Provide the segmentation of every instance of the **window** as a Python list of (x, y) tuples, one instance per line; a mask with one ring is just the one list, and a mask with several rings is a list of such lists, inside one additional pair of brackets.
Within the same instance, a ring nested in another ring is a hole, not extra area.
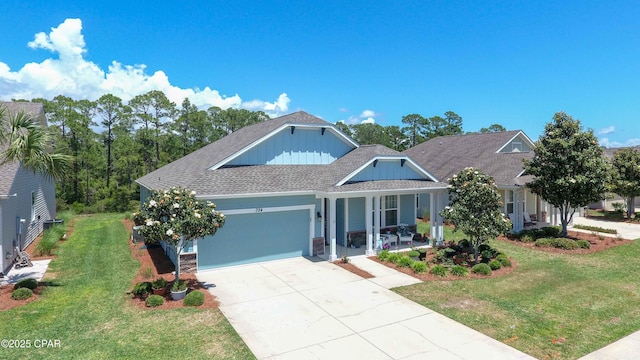
[(31, 220), (32, 222), (35, 221), (36, 215), (35, 207), (36, 205), (36, 196), (35, 192), (32, 191), (31, 194)]
[(514, 192), (511, 190), (507, 190), (505, 196), (506, 194), (506, 201), (505, 199), (506, 209), (506, 213), (509, 214), (515, 213), (514, 212)]
[(394, 226), (398, 224), (398, 196), (396, 195), (384, 196), (384, 226)]
[(512, 147), (511, 151), (514, 152), (518, 152), (522, 151), (522, 142), (520, 141), (513, 141), (512, 143)]

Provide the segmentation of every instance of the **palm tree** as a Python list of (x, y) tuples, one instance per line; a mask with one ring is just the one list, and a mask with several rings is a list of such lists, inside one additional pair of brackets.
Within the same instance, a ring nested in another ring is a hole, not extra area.
[(0, 165), (18, 161), (27, 168), (48, 178), (59, 179), (63, 176), (69, 167), (71, 157), (67, 155), (56, 153), (52, 153), (52, 143), (50, 134), (45, 127), (41, 126), (37, 120), (31, 115), (23, 111), (19, 111), (14, 113), (8, 112), (5, 106), (0, 105)]

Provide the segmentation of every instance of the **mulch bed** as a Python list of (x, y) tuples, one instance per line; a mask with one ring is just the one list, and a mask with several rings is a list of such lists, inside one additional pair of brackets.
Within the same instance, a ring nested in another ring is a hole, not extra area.
[(580, 249), (569, 250), (552, 247), (537, 247), (533, 242), (527, 243), (519, 241), (503, 236), (497, 237), (498, 240), (507, 242), (511, 244), (546, 252), (565, 254), (588, 254), (595, 253), (626, 244), (632, 243), (633, 241), (615, 237), (598, 235), (583, 232), (573, 231), (568, 231), (568, 238), (575, 240), (585, 240), (590, 242), (590, 249)]
[[(170, 286), (175, 277), (174, 273), (174, 265), (161, 247), (156, 245), (146, 246), (142, 243), (130, 243), (130, 247), (133, 257), (140, 262), (140, 267), (131, 285), (131, 290), (137, 282), (152, 281), (160, 277), (168, 281)], [(188, 282), (188, 289), (187, 293), (196, 290), (204, 293), (204, 304), (195, 308), (201, 309), (209, 309), (219, 307), (219, 303), (216, 299), (197, 279), (194, 273), (180, 273), (180, 279)], [(130, 302), (138, 308), (147, 309), (193, 308), (195, 307), (184, 306), (182, 299), (177, 301), (172, 300), (170, 292), (167, 290), (164, 303), (158, 307), (152, 308), (147, 307), (144, 300), (132, 297)], [(142, 276), (145, 269), (153, 269), (153, 276), (150, 278)], [(124, 220), (127, 229), (131, 229), (133, 224), (128, 220)]]
[(334, 264), (343, 268), (346, 270), (351, 272), (365, 279), (374, 278), (375, 276), (366, 271), (363, 270), (351, 263), (345, 263), (341, 260), (337, 260), (333, 262)]
[[(373, 256), (368, 258), (388, 267), (416, 278), (422, 281), (452, 281), (473, 279), (490, 278), (502, 276), (509, 274), (517, 268), (517, 263), (514, 259), (510, 258), (512, 265), (511, 267), (503, 267), (497, 270), (493, 270), (491, 275), (488, 276), (477, 274), (470, 272), (469, 276), (466, 277), (462, 277), (451, 275), (444, 277), (433, 275), (428, 273), (429, 269), (424, 273), (420, 274), (416, 273), (411, 269), (406, 267), (399, 267), (395, 264), (391, 262), (384, 262), (379, 260), (376, 256)], [(435, 265), (430, 262), (433, 259), (435, 250), (429, 249), (426, 260), (430, 269)]]

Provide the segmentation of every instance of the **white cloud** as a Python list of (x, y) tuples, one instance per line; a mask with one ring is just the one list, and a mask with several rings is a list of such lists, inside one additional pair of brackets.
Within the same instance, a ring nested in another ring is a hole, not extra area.
[(372, 118), (376, 116), (375, 112), (372, 110), (365, 110), (361, 113), (360, 117), (363, 118)]
[(179, 105), (186, 96), (199, 108), (215, 106), (225, 109), (230, 107), (264, 111), (271, 116), (277, 116), (287, 112), (290, 100), (286, 93), (280, 94), (276, 100), (271, 102), (256, 99), (244, 102), (238, 94), (230, 96), (222, 95), (216, 90), (206, 87), (202, 89), (180, 88), (171, 84), (167, 75), (161, 69), (150, 75), (145, 72), (146, 68), (145, 64), (124, 65), (117, 61), (113, 61), (106, 72), (96, 64), (83, 58), (86, 51), (82, 28), (82, 21), (78, 19), (66, 19), (62, 24), (52, 29), (49, 34), (42, 32), (36, 34), (28, 46), (33, 49), (44, 49), (58, 55), (38, 63), (28, 63), (17, 71), (12, 71), (7, 64), (0, 62), (0, 99), (9, 100), (13, 98), (30, 99), (39, 97), (50, 99), (58, 95), (63, 95), (78, 99), (86, 98), (94, 100), (106, 93), (110, 93), (127, 101), (135, 96), (153, 90), (162, 90), (169, 99)]
[(358, 115), (354, 115), (350, 116), (345, 120), (339, 120), (349, 125), (358, 124), (363, 124), (368, 123), (373, 124), (376, 122), (375, 119), (376, 114), (375, 111), (371, 110), (364, 110)]
[(640, 138), (634, 138), (626, 140), (625, 142), (611, 141), (607, 138), (601, 138), (599, 139), (598, 140), (600, 145), (609, 148), (627, 147), (636, 146), (640, 145)]
[(609, 134), (615, 132), (615, 126), (610, 126), (599, 130), (598, 133), (600, 135), (604, 135)]

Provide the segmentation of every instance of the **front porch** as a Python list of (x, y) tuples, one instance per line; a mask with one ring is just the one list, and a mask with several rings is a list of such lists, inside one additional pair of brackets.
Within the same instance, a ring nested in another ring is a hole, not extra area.
[[(373, 256), (386, 245), (392, 250), (401, 250), (416, 247), (427, 246), (426, 242), (420, 242), (423, 236), (437, 243), (443, 240), (443, 225), (444, 219), (437, 214), (448, 204), (448, 196), (445, 190), (441, 188), (429, 189), (391, 190), (354, 194), (347, 193), (335, 194), (322, 198), (320, 202), (321, 208), (317, 219), (322, 222), (320, 237), (326, 239), (323, 258), (332, 261), (344, 256), (353, 256), (362, 255)], [(433, 216), (430, 217), (430, 234), (418, 234), (416, 230), (416, 221), (420, 194), (429, 194), (428, 208)]]

